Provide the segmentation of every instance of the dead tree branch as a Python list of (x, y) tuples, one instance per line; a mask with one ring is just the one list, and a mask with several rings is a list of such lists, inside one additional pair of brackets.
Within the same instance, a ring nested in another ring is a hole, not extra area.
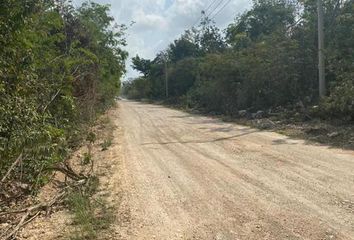
[[(8, 240), (12, 239), (17, 236), (18, 231), (30, 222), (40, 215), (40, 213), (44, 211), (48, 212), (52, 206), (63, 199), (67, 192), (63, 191), (62, 191), (48, 202), (46, 203), (40, 203), (36, 205), (21, 210), (3, 213), (2, 215), (18, 213), (25, 212), (25, 214), (21, 217), (20, 221), (16, 224), (16, 226), (12, 228), (10, 233), (4, 237), (4, 240)], [(10, 229), (6, 231), (7, 233)]]
[(22, 160), (23, 152), (21, 152), (21, 153), (13, 163), (10, 167), (7, 172), (1, 180), (1, 183), (4, 183), (6, 179), (10, 174), (14, 168), (18, 165), (18, 163)]

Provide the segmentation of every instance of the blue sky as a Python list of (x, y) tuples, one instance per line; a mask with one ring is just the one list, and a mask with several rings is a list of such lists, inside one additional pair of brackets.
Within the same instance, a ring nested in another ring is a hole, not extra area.
[[(207, 12), (212, 18), (225, 4), (225, 8), (216, 15), (214, 20), (219, 28), (225, 28), (238, 14), (243, 12), (251, 6), (251, 0), (159, 0), (94, 0), (98, 3), (111, 5), (111, 14), (119, 24), (129, 24), (134, 21), (134, 25), (127, 30), (127, 39), (128, 45), (126, 49), (129, 53), (129, 57), (133, 57), (137, 54), (144, 58), (154, 58), (155, 54), (164, 49), (175, 39), (184, 32), (184, 30), (190, 28), (200, 17), (201, 11), (206, 9), (213, 1), (214, 3)], [(132, 69), (128, 60), (126, 78), (138, 76), (138, 73)], [(84, 0), (74, 0), (74, 5), (78, 6)], [(214, 12), (210, 12), (218, 5)]]

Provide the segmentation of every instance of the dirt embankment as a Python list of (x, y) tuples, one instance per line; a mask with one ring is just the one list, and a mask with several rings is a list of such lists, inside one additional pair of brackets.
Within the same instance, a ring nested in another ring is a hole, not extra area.
[[(123, 223), (129, 221), (129, 218), (124, 211), (124, 201), (122, 187), (122, 160), (123, 156), (122, 151), (122, 128), (117, 124), (118, 112), (118, 108), (114, 108), (102, 116), (93, 130), (96, 135), (96, 140), (92, 147), (90, 161), (94, 161), (94, 175), (98, 177), (99, 183), (96, 193), (91, 197), (93, 202), (99, 204), (103, 202), (106, 204), (105, 209), (109, 209), (114, 216), (114, 222), (105, 223), (104, 229), (100, 230), (95, 238), (102, 239), (115, 239), (116, 232), (110, 227), (116, 222)], [(46, 240), (69, 239), (77, 239), (77, 236), (82, 237), (78, 239), (87, 239), (81, 233), (75, 234), (83, 230), (79, 223), (75, 223), (73, 211), (68, 210), (68, 206), (60, 206), (54, 208), (52, 213), (47, 216), (43, 214), (25, 227), (18, 235), (18, 239)], [(84, 146), (74, 153), (70, 162), (76, 171), (85, 171), (86, 167), (81, 165), (88, 153), (87, 146)], [(47, 184), (41, 191), (38, 197), (38, 201), (44, 201), (57, 193), (54, 184)], [(57, 180), (62, 180), (63, 176), (60, 174), (56, 176)]]

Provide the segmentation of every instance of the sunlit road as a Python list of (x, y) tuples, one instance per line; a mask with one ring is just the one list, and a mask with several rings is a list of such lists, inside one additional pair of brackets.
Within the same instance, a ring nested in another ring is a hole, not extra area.
[(129, 201), (130, 223), (124, 239), (307, 239), (354, 239), (354, 152), (312, 145), (300, 140), (293, 140), (273, 132), (265, 132), (203, 116), (193, 115), (161, 106), (134, 102), (124, 100), (119, 102), (119, 123), (124, 129), (123, 149), (125, 153), (124, 162), (125, 188)]

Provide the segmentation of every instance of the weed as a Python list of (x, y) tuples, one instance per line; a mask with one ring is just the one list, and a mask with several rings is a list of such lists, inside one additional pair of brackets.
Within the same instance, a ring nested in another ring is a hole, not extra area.
[(102, 149), (102, 151), (103, 151), (107, 150), (112, 144), (112, 140), (110, 138), (105, 140), (104, 141), (101, 145)]
[(86, 140), (90, 143), (94, 143), (95, 142), (97, 137), (95, 133), (93, 132), (89, 132), (86, 138)]
[(89, 153), (84, 153), (83, 159), (82, 159), (81, 163), (82, 165), (86, 165), (90, 163), (92, 159), (92, 155)]
[(72, 212), (74, 216), (74, 223), (77, 227), (70, 238), (74, 240), (85, 239), (96, 239), (96, 232), (94, 228), (95, 222), (94, 212), (88, 196), (79, 191), (74, 191), (69, 194), (68, 199), (69, 208)]
[(99, 185), (99, 181), (98, 177), (94, 176), (93, 176), (88, 180), (89, 182), (90, 183), (86, 186), (85, 191), (85, 193), (90, 196), (91, 196), (96, 192)]
[(70, 210), (73, 215), (73, 223), (75, 227), (74, 231), (70, 233), (69, 239), (74, 240), (81, 240), (88, 239), (86, 240), (96, 239), (100, 231), (107, 229), (114, 220), (114, 216), (113, 212), (111, 208), (107, 207), (109, 205), (102, 199), (96, 199), (90, 196), (97, 190), (98, 184), (98, 178), (93, 177), (89, 182), (88, 186), (84, 189), (77, 189), (77, 191), (72, 191), (68, 196), (67, 202)]

